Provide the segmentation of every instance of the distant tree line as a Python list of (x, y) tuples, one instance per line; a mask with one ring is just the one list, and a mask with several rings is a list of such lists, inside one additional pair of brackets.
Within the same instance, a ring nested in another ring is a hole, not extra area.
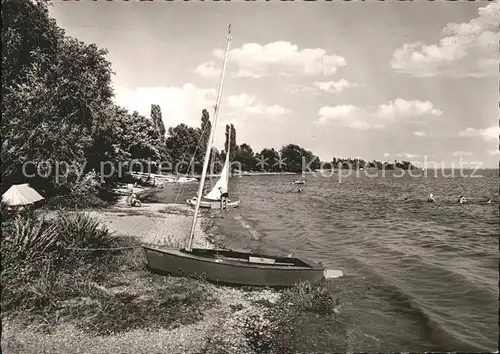
[(396, 160), (392, 163), (386, 161), (382, 162), (377, 160), (366, 161), (362, 159), (354, 158), (356, 159), (348, 158), (338, 158), (334, 157), (332, 160), (332, 164), (334, 168), (341, 169), (347, 169), (349, 168), (354, 169), (369, 168), (389, 170), (394, 170), (398, 169), (407, 170), (415, 169), (418, 168), (410, 162), (406, 161), (398, 161)]

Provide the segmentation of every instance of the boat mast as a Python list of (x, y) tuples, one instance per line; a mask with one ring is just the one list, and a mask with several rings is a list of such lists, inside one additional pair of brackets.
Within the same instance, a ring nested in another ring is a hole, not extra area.
[[(205, 155), (201, 178), (198, 190), (197, 199), (194, 212), (194, 215), (186, 248), (187, 251), (191, 251), (197, 219), (198, 214), (201, 202), (205, 179), (211, 152), (212, 149), (211, 144), (207, 144), (207, 147)], [(229, 25), (227, 38), (227, 42), (226, 49), (219, 88), (218, 93), (216, 104), (214, 108), (214, 114), (213, 121), (210, 134), (208, 141), (211, 142), (213, 141), (218, 115), (221, 98), (222, 94), (224, 79), (231, 38), (231, 25)]]
[(229, 178), (231, 171), (230, 151), (231, 137), (231, 131), (232, 133), (231, 125), (229, 125), (228, 144), (228, 146), (226, 155), (226, 159), (225, 164), (228, 164), (228, 171), (226, 174), (226, 188), (228, 188)]

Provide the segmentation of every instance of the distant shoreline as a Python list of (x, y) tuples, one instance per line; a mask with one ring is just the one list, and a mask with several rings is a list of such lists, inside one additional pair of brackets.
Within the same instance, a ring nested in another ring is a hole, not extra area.
[[(323, 172), (334, 173), (347, 170), (362, 171), (425, 171), (448, 170), (461, 170), (458, 168), (424, 168), (414, 167), (411, 169), (402, 169), (398, 168), (394, 169), (389, 169), (370, 167), (365, 168), (353, 169), (347, 168), (323, 169), (307, 172), (269, 172), (263, 171), (259, 172), (251, 171), (232, 172), (232, 177), (252, 176), (267, 176), (290, 175), (311, 175), (315, 173), (321, 173)], [(192, 179), (190, 178), (202, 179), (200, 174), (181, 175), (177, 176), (172, 174), (144, 173), (138, 172), (133, 172), (130, 174), (134, 177), (139, 178), (147, 176), (154, 178), (168, 180), (165, 182), (174, 182), (175, 179), (179, 178), (185, 178)], [(500, 168), (480, 168), (481, 171), (500, 171)], [(220, 174), (207, 174), (205, 178), (215, 178), (220, 177)], [(471, 168), (463, 168), (464, 171), (472, 171), (477, 169)]]

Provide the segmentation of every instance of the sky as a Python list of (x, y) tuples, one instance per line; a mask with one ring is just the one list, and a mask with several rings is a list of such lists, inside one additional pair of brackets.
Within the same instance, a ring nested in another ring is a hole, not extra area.
[(254, 151), (294, 143), (312, 151), (326, 162), (335, 157), (411, 161), (418, 165), (433, 162), (449, 167), (461, 164), (498, 169), (499, 151), (499, 34), (500, 2), (253, 2), (128, 2), (115, 0), (88, 2), (56, 1), (49, 12), (68, 35), (107, 49), (114, 73), (115, 103), (150, 117), (151, 104), (160, 104), (166, 128), (182, 123), (198, 127), (202, 109), (208, 109), (212, 115), (221, 74), (228, 24), (232, 24), (232, 37), (215, 141), (217, 148), (223, 149), (224, 124), (231, 123), (236, 127), (238, 144), (248, 143)]

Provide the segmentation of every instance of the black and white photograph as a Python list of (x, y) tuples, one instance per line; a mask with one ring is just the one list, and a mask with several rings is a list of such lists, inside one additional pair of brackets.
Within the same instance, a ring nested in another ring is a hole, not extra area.
[(102, 354), (200, 353), (277, 354), (303, 353), (498, 352), (499, 330), (500, 113), (500, 1), (326, 1), (2, 0), (1, 241), (1, 352), (10, 354), (69, 353)]

